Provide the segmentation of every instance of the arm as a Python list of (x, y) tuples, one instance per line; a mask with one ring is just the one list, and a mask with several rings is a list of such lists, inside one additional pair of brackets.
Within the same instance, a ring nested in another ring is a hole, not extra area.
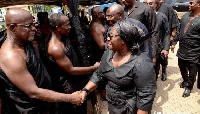
[(136, 86), (137, 92), (137, 103), (136, 105), (139, 110), (138, 111), (142, 110), (147, 112), (151, 110), (153, 103), (154, 98), (156, 93), (156, 76), (154, 66), (153, 68), (154, 64), (153, 64), (150, 59), (142, 60), (142, 57), (139, 61), (138, 65), (135, 68), (136, 73), (136, 77), (134, 78), (134, 82)]
[(103, 33), (104, 35), (105, 30), (103, 26), (99, 26), (93, 25), (95, 26), (91, 26), (90, 30), (91, 28), (90, 32), (91, 30), (91, 35), (94, 40), (97, 44), (100, 49), (105, 49), (105, 43)]
[(149, 8), (145, 10), (145, 15), (146, 19), (148, 22), (148, 28), (147, 26), (149, 33), (152, 33), (151, 37), (150, 37), (152, 45), (152, 56), (154, 60), (156, 58), (156, 54), (158, 47), (158, 36), (159, 38), (158, 33), (158, 27), (156, 15), (152, 8), (149, 7)]
[(66, 56), (64, 51), (60, 45), (55, 45), (51, 48), (50, 48), (48, 52), (51, 57), (53, 57), (53, 58), (56, 62), (58, 66), (68, 73), (72, 75), (80, 75), (88, 73), (97, 69), (99, 65), (99, 63), (97, 63), (93, 66), (87, 67), (73, 67), (72, 63), (71, 62), (67, 56)]
[(179, 24), (177, 13), (174, 11), (172, 7), (170, 7), (170, 11), (171, 9), (170, 13), (169, 11), (170, 15), (169, 24), (171, 24), (171, 28), (170, 28), (172, 33), (169, 34), (171, 34), (170, 41), (171, 42), (172, 42), (176, 33), (176, 30)]
[(25, 59), (18, 53), (9, 51), (4, 54), (3, 53), (4, 57), (0, 56), (2, 57), (0, 62), (2, 70), (3, 70), (10, 81), (17, 87), (31, 98), (45, 101), (50, 102), (68, 102), (75, 103), (80, 101), (81, 100), (81, 96), (77, 93), (70, 94), (66, 94), (55, 92), (51, 90), (40, 88), (38, 88), (35, 81), (29, 72), (26, 65)]
[(162, 42), (163, 46), (163, 49), (161, 53), (164, 53), (165, 57), (169, 56), (168, 55), (168, 53), (170, 45), (170, 30), (168, 20), (166, 16), (164, 14), (162, 24), (164, 28), (165, 36), (164, 34), (163, 44)]

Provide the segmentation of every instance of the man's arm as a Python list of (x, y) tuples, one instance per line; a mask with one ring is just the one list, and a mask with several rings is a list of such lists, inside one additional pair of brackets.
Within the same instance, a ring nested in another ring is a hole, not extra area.
[(64, 51), (60, 45), (57, 45), (53, 46), (51, 49), (51, 46), (48, 52), (51, 57), (53, 57), (53, 58), (56, 62), (59, 67), (68, 73), (72, 75), (80, 75), (88, 73), (97, 69), (99, 65), (99, 63), (97, 63), (93, 66), (87, 67), (73, 67), (72, 63), (71, 62), (67, 56), (66, 56)]
[(97, 44), (100, 49), (105, 49), (105, 44), (104, 37), (103, 33), (104, 35), (105, 29), (103, 27), (94, 25), (95, 26), (90, 26), (93, 28), (90, 28), (90, 32), (92, 37)]
[(78, 92), (71, 94), (66, 94), (55, 92), (51, 90), (40, 88), (38, 88), (35, 81), (32, 76), (29, 72), (26, 65), (26, 61), (19, 53), (11, 51), (3, 53), (4, 57), (1, 56), (1, 59), (0, 64), (2, 69), (5, 73), (9, 80), (17, 87), (31, 98), (36, 99), (37, 99), (49, 102), (65, 102), (78, 103), (81, 101), (81, 97)]

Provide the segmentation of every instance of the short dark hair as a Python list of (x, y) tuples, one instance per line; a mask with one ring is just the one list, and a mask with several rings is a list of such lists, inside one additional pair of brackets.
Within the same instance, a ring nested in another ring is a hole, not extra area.
[(55, 30), (56, 26), (58, 26), (61, 22), (61, 16), (66, 16), (64, 14), (60, 13), (55, 13), (51, 15), (49, 19), (50, 27), (53, 29), (51, 30)]

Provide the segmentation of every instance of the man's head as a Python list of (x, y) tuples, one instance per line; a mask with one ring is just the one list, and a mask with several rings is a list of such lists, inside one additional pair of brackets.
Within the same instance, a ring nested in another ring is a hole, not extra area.
[(103, 10), (102, 11), (101, 7), (97, 6), (95, 8), (94, 6), (91, 10), (92, 18), (95, 20), (104, 20), (105, 18), (105, 16)]
[(106, 18), (110, 25), (113, 26), (118, 20), (123, 19), (125, 18), (124, 14), (124, 10), (122, 6), (118, 4), (113, 4), (115, 5), (110, 6), (107, 11), (106, 14)]
[(11, 8), (13, 9), (9, 9), (6, 14), (6, 20), (7, 30), (8, 36), (13, 38), (21, 42), (23, 42), (32, 41), (34, 38), (34, 36), (36, 29), (34, 26), (33, 22), (33, 18), (31, 14), (27, 11), (19, 8)]
[(48, 13), (46, 12), (38, 12), (37, 17), (40, 24), (47, 24), (49, 22), (48, 19)]
[(120, 5), (124, 6), (123, 2), (121, 1), (123, 0), (116, 0), (116, 3)]
[(166, 1), (164, 0), (159, 0), (160, 3), (164, 3)]
[(199, 10), (200, 10), (200, 0), (190, 0), (189, 6), (189, 10), (193, 12)]
[(156, 9), (158, 5), (159, 0), (145, 0), (145, 3), (151, 7), (156, 11)]
[(134, 5), (136, 1), (137, 0), (122, 0), (123, 4), (127, 7), (131, 7), (134, 6)]
[(61, 35), (69, 36), (68, 35), (69, 33), (71, 28), (69, 18), (63, 14), (59, 13), (54, 13), (56, 14), (52, 14), (49, 19), (50, 25), (52, 29), (52, 30), (57, 32)]

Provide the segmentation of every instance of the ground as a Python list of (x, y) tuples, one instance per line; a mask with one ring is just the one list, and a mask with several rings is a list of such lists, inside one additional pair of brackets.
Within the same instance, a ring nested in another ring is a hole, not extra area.
[[(168, 79), (165, 82), (161, 81), (161, 77), (158, 78), (157, 83), (157, 93), (155, 98), (154, 101), (152, 109), (151, 114), (200, 114), (200, 90), (198, 89), (197, 88), (197, 84), (195, 81), (194, 88), (190, 96), (186, 98), (182, 97), (182, 95), (184, 91), (184, 89), (179, 86), (182, 81), (181, 75), (178, 66), (178, 59), (176, 56), (178, 45), (177, 45), (174, 53), (171, 53), (170, 51), (169, 58), (169, 62), (167, 70)], [(109, 114), (107, 110), (107, 102), (105, 101), (99, 103), (100, 105), (100, 110), (98, 114)], [(94, 110), (91, 107), (90, 103), (88, 101), (89, 106), (88, 110), (88, 114), (94, 114)]]

